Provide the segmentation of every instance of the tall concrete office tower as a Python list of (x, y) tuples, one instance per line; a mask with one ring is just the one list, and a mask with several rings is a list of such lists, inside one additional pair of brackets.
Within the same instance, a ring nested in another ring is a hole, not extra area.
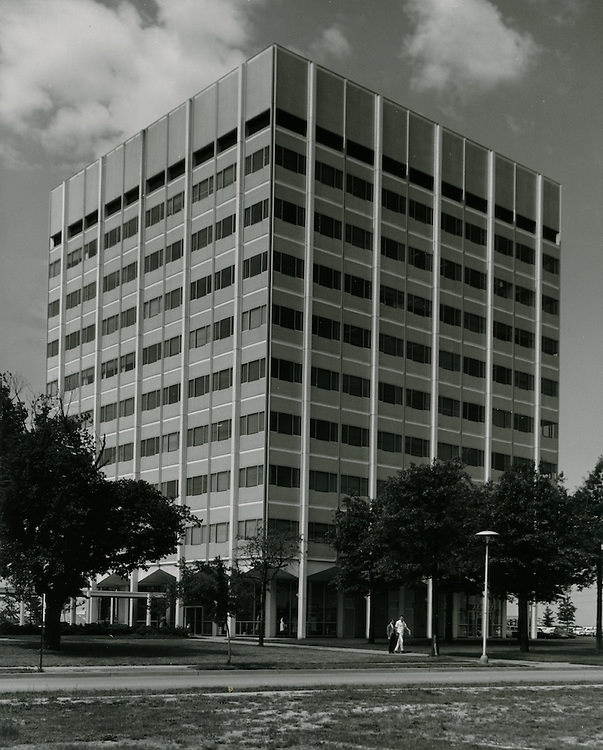
[[(303, 635), (352, 635), (364, 628), (364, 611), (332, 589), (334, 554), (324, 540), (342, 495), (375, 496), (382, 480), (411, 463), (460, 456), (475, 480), (488, 480), (514, 462), (535, 461), (551, 472), (557, 471), (560, 188), (553, 181), (278, 46), (271, 46), (57, 187), (51, 194), (48, 338), (48, 389), (64, 393), (73, 411), (90, 413), (97, 434), (105, 435), (109, 477), (141, 477), (194, 509), (204, 523), (188, 531), (180, 553), (189, 560), (236, 557), (237, 537), (252, 534), (260, 523), (299, 531), (303, 541), (299, 564), (273, 586), (269, 608), (269, 633), (283, 620), (289, 633)], [(124, 588), (154, 590), (176, 571), (172, 560), (148, 576), (121, 583)], [(404, 593), (406, 618), (420, 631), (425, 619), (422, 594)], [(469, 609), (459, 599), (457, 632), (471, 632)], [(195, 629), (208, 632), (200, 611), (185, 613)], [(254, 624), (252, 610), (237, 623), (241, 634)]]

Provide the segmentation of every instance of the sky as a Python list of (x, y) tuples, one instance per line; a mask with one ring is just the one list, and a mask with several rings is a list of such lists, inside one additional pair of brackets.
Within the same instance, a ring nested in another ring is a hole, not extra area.
[(603, 2), (595, 0), (158, 0), (0, 0), (0, 370), (18, 374), (34, 393), (44, 391), (47, 289), (48, 195), (53, 187), (268, 45), (277, 42), (561, 183), (562, 205), (560, 436), (560, 462), (569, 490), (580, 484), (603, 451), (603, 161)]

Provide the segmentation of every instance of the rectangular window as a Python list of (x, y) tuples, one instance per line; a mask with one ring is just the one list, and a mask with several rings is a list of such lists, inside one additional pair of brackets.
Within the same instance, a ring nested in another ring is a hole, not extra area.
[(61, 259), (59, 258), (49, 264), (49, 272), (48, 277), (49, 279), (54, 278), (60, 275), (61, 269)]
[(306, 174), (306, 156), (297, 152), (277, 144), (275, 147), (275, 160), (276, 164), (288, 170), (298, 174)]
[(179, 383), (163, 387), (162, 399), (162, 404), (167, 405), (173, 404), (179, 402), (181, 398), (180, 385)]
[(382, 155), (382, 167), (383, 171), (402, 179), (406, 179), (406, 164), (384, 154)]
[(486, 241), (487, 235), (486, 229), (468, 222), (465, 222), (465, 238), (472, 243), (484, 246), (486, 245)]
[(345, 223), (345, 240), (346, 242), (362, 249), (372, 250), (373, 237), (372, 232), (357, 226)]
[(199, 299), (211, 293), (212, 287), (212, 278), (211, 274), (206, 276), (192, 282), (190, 286), (190, 299), (192, 300)]
[(516, 242), (515, 245), (515, 258), (527, 264), (534, 265), (535, 263), (535, 249), (522, 243)]
[(408, 213), (409, 217), (421, 223), (432, 225), (433, 223), (433, 210), (431, 207), (409, 198), (408, 205)]
[(79, 387), (80, 383), (80, 372), (71, 374), (64, 376), (64, 391), (70, 391), (74, 390)]
[(141, 457), (147, 457), (155, 455), (160, 452), (160, 438), (157, 436), (149, 438), (142, 439), (140, 444), (141, 452)]
[(224, 339), (232, 336), (234, 328), (234, 320), (233, 316), (229, 316), (221, 320), (213, 323), (213, 340), (216, 341)]
[(368, 429), (353, 425), (341, 424), (341, 442), (344, 444), (360, 447), (368, 447), (369, 443), (369, 431)]
[(143, 306), (143, 315), (144, 319), (152, 318), (158, 315), (162, 312), (162, 307), (163, 297), (157, 297), (156, 298), (146, 301)]
[(378, 431), (377, 438), (377, 448), (386, 452), (398, 453), (402, 453), (402, 435), (383, 431)]
[[(245, 157), (245, 175), (249, 175), (258, 171), (269, 164), (269, 158), (270, 150), (268, 146), (260, 149)], [(278, 154), (278, 146), (276, 146), (277, 152)], [(305, 167), (304, 172), (305, 174)]]
[(438, 410), (441, 415), (455, 418), (460, 416), (460, 401), (452, 398), (440, 395), (438, 398)]
[(226, 419), (215, 422), (211, 424), (211, 442), (218, 442), (230, 439), (232, 433), (231, 424), (232, 424), (230, 419)]
[(187, 496), (195, 496), (205, 494), (207, 493), (208, 483), (208, 479), (207, 475), (197, 475), (199, 476), (187, 477), (187, 485), (186, 492)]
[(240, 416), (240, 435), (247, 435), (256, 434), (264, 430), (264, 411), (252, 413)]
[(117, 375), (118, 371), (118, 359), (114, 358), (105, 362), (101, 364), (101, 379), (109, 378)]
[(379, 401), (396, 405), (403, 405), (403, 387), (380, 381), (378, 385), (378, 397)]
[(266, 314), (267, 306), (263, 305), (251, 309), (242, 313), (242, 330), (253, 330), (265, 324), (266, 320)]
[(122, 236), (124, 240), (136, 235), (138, 231), (138, 217), (136, 216), (131, 219), (125, 222), (122, 227)]
[(273, 357), (271, 361), (271, 377), (289, 382), (300, 383), (302, 382), (302, 364), (283, 359)]
[(513, 329), (511, 325), (506, 324), (499, 321), (493, 320), (493, 337), (499, 340), (508, 342), (512, 341), (513, 333)]
[(298, 468), (271, 464), (269, 468), (270, 472), (270, 476), (269, 483), (272, 485), (291, 488), (299, 488), (300, 484), (300, 473)]
[(343, 374), (342, 379), (342, 392), (353, 396), (365, 398), (370, 398), (370, 380), (359, 376)]
[(506, 471), (511, 465), (511, 457), (510, 455), (497, 452), (491, 452), (491, 468), (495, 470)]
[(277, 433), (291, 435), (301, 435), (301, 417), (297, 415), (284, 412), (280, 412), (270, 411), (270, 430)]
[(133, 396), (128, 398), (124, 399), (119, 402), (119, 416), (124, 417), (131, 416), (134, 412), (134, 406), (135, 404)]
[(152, 176), (147, 179), (146, 184), (146, 193), (152, 192), (163, 186), (165, 182), (166, 177), (165, 170), (164, 170)]
[(120, 356), (119, 360), (119, 364), (120, 372), (132, 371), (135, 367), (135, 352), (130, 352)]
[(117, 404), (116, 402), (100, 406), (100, 422), (109, 422), (115, 420), (117, 417)]
[(548, 438), (554, 439), (558, 438), (558, 423), (549, 420), (541, 419), (541, 433), (543, 437)]
[(507, 299), (513, 299), (513, 283), (509, 281), (500, 278), (494, 277), (494, 283), (493, 290), (495, 295)]
[[(89, 385), (94, 383), (95, 375), (95, 367), (90, 367), (81, 371), (81, 386)], [(81, 414), (84, 416), (84, 413)]]
[(103, 292), (107, 292), (112, 290), (116, 288), (120, 285), (120, 281), (121, 273), (119, 269), (106, 275), (103, 279)]
[(496, 234), (494, 246), (495, 246), (495, 251), (501, 254), (509, 257), (513, 256), (514, 249), (513, 240), (502, 235)]
[(527, 415), (523, 415), (518, 413), (514, 413), (513, 418), (513, 426), (516, 431), (527, 433), (534, 433), (534, 421), (533, 417)]
[(546, 295), (542, 295), (542, 311), (550, 315), (559, 316), (559, 300), (555, 298)]
[(481, 334), (485, 333), (486, 325), (486, 318), (482, 316), (469, 312), (465, 312), (463, 317), (464, 323), (464, 328), (475, 333)]
[(330, 442), (338, 442), (339, 438), (339, 428), (338, 423), (325, 420), (316, 419), (312, 418), (310, 421), (310, 437), (318, 440)]
[(82, 298), (84, 302), (94, 299), (96, 296), (96, 282), (94, 281), (83, 287), (82, 294)]
[(404, 262), (405, 260), (405, 247), (404, 243), (395, 240), (382, 235), (381, 240), (381, 254), (386, 257), (390, 258), (394, 260)]
[(137, 277), (137, 262), (134, 262), (122, 268), (121, 281), (122, 284), (135, 280)]
[(162, 266), (163, 262), (163, 249), (159, 249), (144, 258), (144, 272), (146, 273), (151, 272)]
[(232, 387), (233, 377), (233, 372), (232, 368), (227, 368), (212, 374), (212, 390), (215, 391), (224, 390)]
[(442, 212), (441, 215), (441, 227), (442, 231), (462, 238), (463, 230), (463, 224), (462, 219), (448, 213)]
[(267, 270), (267, 252), (265, 251), (245, 259), (243, 262), (243, 279), (251, 278), (264, 272)]
[(157, 408), (161, 405), (161, 391), (158, 389), (142, 394), (141, 403), (141, 411), (148, 411), (153, 410)]
[(317, 233), (330, 238), (341, 240), (342, 236), (342, 222), (327, 215), (315, 212), (314, 217), (314, 229)]
[(273, 270), (295, 278), (304, 278), (304, 260), (300, 258), (284, 253), (275, 250), (273, 253)]
[(184, 209), (184, 192), (182, 191), (167, 200), (166, 205), (166, 212), (167, 216), (175, 215)]
[(396, 309), (404, 309), (404, 291), (384, 285), (380, 285), (380, 303), (386, 306)]
[(126, 207), (131, 205), (139, 200), (139, 186), (135, 186), (129, 190), (124, 194), (124, 206)]
[(345, 274), (344, 279), (344, 291), (355, 296), (366, 299), (371, 299), (372, 293), (372, 284), (370, 280), (348, 274)]
[(143, 348), (143, 365), (151, 364), (161, 359), (162, 353), (162, 346), (161, 341)]
[(430, 393), (422, 391), (406, 388), (406, 407), (418, 410), (430, 410)]
[(196, 150), (193, 154), (193, 167), (196, 167), (206, 162), (214, 157), (215, 151), (215, 146), (213, 140), (211, 143), (201, 148)]
[(54, 317), (58, 315), (60, 310), (60, 300), (55, 300), (48, 303), (48, 318)]
[(379, 351), (390, 356), (400, 357), (404, 357), (404, 340), (395, 336), (379, 333)]
[(321, 144), (338, 151), (343, 151), (343, 147), (344, 141), (343, 136), (321, 127), (317, 125), (315, 129), (315, 133), (316, 141)]
[(515, 344), (522, 347), (529, 348), (534, 348), (535, 344), (535, 336), (533, 332), (518, 328), (515, 328)]
[(260, 358), (241, 365), (241, 383), (253, 382), (265, 377), (265, 368), (266, 362), (265, 358)]
[(82, 249), (81, 247), (67, 254), (66, 266), (68, 270), (69, 269), (77, 265), (82, 262)]
[(233, 234), (236, 228), (236, 224), (235, 215), (234, 214), (224, 218), (220, 221), (216, 222), (215, 227), (215, 235), (216, 241), (227, 237)]
[(265, 219), (269, 216), (268, 206), (269, 202), (267, 198), (246, 208), (244, 212), (244, 226), (247, 227), (258, 223)]
[(391, 190), (382, 187), (382, 206), (387, 209), (395, 213), (402, 214), (406, 214), (406, 200), (405, 196)]
[(464, 273), (464, 283), (472, 287), (481, 290), (485, 290), (487, 286), (487, 274), (475, 269), (465, 266)]
[(207, 227), (203, 228), (192, 234), (191, 239), (191, 252), (201, 249), (212, 243), (213, 239), (213, 229), (212, 225)]
[(187, 429), (187, 447), (193, 447), (203, 445), (208, 443), (209, 439), (209, 429), (208, 425), (202, 425)]
[(47, 343), (47, 358), (49, 358), (58, 355), (59, 343), (58, 339), (52, 341)]
[(405, 436), (405, 454), (417, 457), (429, 457), (429, 440), (410, 436)]
[(512, 422), (512, 417), (511, 412), (505, 410), (493, 408), (492, 411), (492, 421), (494, 426), (504, 429), (508, 429), (511, 428)]
[(207, 344), (211, 341), (211, 325), (207, 325), (193, 330), (189, 332), (189, 348), (199, 348)]
[(182, 305), (182, 289), (180, 286), (179, 288), (172, 290), (168, 292), (164, 295), (164, 308), (166, 311), (176, 309)]
[(327, 186), (339, 189), (343, 189), (343, 172), (340, 170), (330, 165), (317, 161), (315, 163), (315, 180)]
[(499, 384), (508, 385), (512, 385), (513, 374), (512, 370), (508, 368), (501, 365), (493, 364), (493, 380)]
[(145, 227), (149, 227), (154, 225), (163, 220), (165, 215), (165, 203), (160, 203), (145, 211)]
[(485, 408), (483, 405), (469, 402), (463, 402), (463, 419), (478, 423), (483, 423), (485, 420)]
[(548, 396), (554, 398), (558, 398), (558, 385), (557, 381), (543, 377), (541, 380), (541, 391), (543, 395)]
[(515, 291), (515, 299), (517, 303), (527, 306), (533, 307), (535, 303), (535, 291), (531, 289), (525, 288), (521, 286), (517, 285)]
[(169, 244), (166, 248), (166, 263), (174, 262), (183, 256), (183, 240), (181, 239)]
[(179, 450), (179, 441), (180, 435), (178, 431), (173, 433), (167, 434), (162, 436), (161, 447), (161, 452), (173, 452)]
[(554, 275), (559, 275), (560, 271), (560, 263), (558, 259), (552, 256), (545, 253), (542, 260), (543, 266), (543, 270)]
[(520, 371), (514, 371), (514, 384), (516, 388), (528, 391), (534, 391), (534, 375)]
[(303, 314), (300, 310), (295, 310), (291, 308), (275, 304), (272, 304), (272, 324), (292, 330), (303, 331)]
[(441, 258), (440, 265), (440, 275), (451, 280), (460, 282), (462, 279), (462, 266), (454, 261), (445, 258)]
[(163, 355), (164, 357), (168, 357), (180, 354), (181, 350), (181, 336), (176, 336), (169, 339), (164, 342)]
[(122, 204), (122, 200), (121, 196), (117, 197), (117, 198), (113, 199), (105, 204), (105, 218), (106, 218), (120, 211)]
[(309, 475), (309, 489), (318, 492), (337, 492), (338, 478), (337, 474), (322, 471), (310, 470)]
[(239, 487), (255, 487), (263, 484), (263, 465), (259, 465), (255, 466), (251, 466), (239, 469)]
[(461, 359), (459, 354), (440, 349), (439, 352), (439, 367), (448, 371), (459, 372), (461, 367), (460, 359)]
[(437, 458), (441, 460), (450, 460), (459, 457), (459, 447), (456, 445), (442, 442), (438, 442), (437, 447)]
[(372, 183), (352, 174), (348, 172), (346, 175), (346, 192), (360, 199), (372, 202), (373, 200), (373, 185)]
[(353, 346), (371, 349), (371, 330), (363, 328), (359, 326), (350, 324), (344, 324), (343, 329), (343, 341)]
[(82, 329), (82, 343), (84, 344), (92, 342), (95, 340), (95, 330), (96, 332), (95, 324), (87, 326)]
[(220, 153), (230, 148), (236, 144), (237, 140), (237, 130), (236, 128), (232, 130), (221, 136), (217, 140), (217, 152)]
[(93, 239), (84, 245), (84, 258), (86, 259), (95, 257), (97, 254), (97, 239)]
[(192, 204), (212, 195), (214, 191), (214, 177), (211, 176), (197, 183), (192, 186)]
[(215, 272), (214, 277), (214, 287), (215, 291), (224, 289), (234, 284), (234, 276), (235, 272), (234, 265), (232, 265)]
[(432, 271), (432, 255), (425, 251), (409, 246), (408, 259), (408, 264), (419, 269), (428, 271)]
[(368, 497), (368, 479), (358, 476), (342, 474), (340, 478), (341, 485), (340, 488), (340, 493), (343, 495), (347, 495), (363, 497)]
[(481, 378), (485, 378), (486, 375), (485, 370), (485, 362), (474, 358), (463, 356), (463, 370), (464, 374), (474, 377)]
[(432, 313), (432, 304), (431, 300), (412, 294), (407, 294), (407, 312), (423, 317), (431, 317)]
[(332, 289), (341, 289), (341, 272), (330, 267), (314, 263), (313, 266), (313, 283)]
[(207, 394), (210, 390), (210, 379), (209, 375), (202, 375), (188, 381), (188, 397), (190, 398), (199, 397)]
[(274, 208), (275, 218), (279, 219), (285, 222), (299, 226), (305, 226), (305, 207), (283, 200), (279, 198), (274, 198)]
[(339, 373), (325, 369), (316, 367), (311, 367), (311, 385), (315, 387), (331, 391), (329, 390), (339, 391)]
[(411, 341), (407, 341), (406, 354), (407, 359), (420, 363), (427, 364), (431, 363), (431, 350), (430, 346)]
[(558, 345), (558, 340), (549, 337), (542, 336), (541, 343), (542, 352), (553, 356), (557, 356), (559, 352)]
[(67, 310), (71, 309), (75, 307), (81, 303), (81, 289), (78, 289), (66, 295), (66, 301), (65, 305)]

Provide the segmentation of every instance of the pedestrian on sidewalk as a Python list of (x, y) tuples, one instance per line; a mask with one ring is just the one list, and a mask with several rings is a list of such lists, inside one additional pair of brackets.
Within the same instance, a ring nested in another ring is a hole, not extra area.
[(394, 649), (398, 638), (393, 618), (392, 618), (387, 625), (386, 632), (388, 640), (388, 647), (389, 653), (394, 653)]
[(397, 637), (397, 641), (395, 646), (394, 653), (404, 653), (404, 633), (407, 632), (411, 636), (411, 632), (406, 623), (402, 614), (401, 614), (399, 618), (395, 624), (395, 630)]

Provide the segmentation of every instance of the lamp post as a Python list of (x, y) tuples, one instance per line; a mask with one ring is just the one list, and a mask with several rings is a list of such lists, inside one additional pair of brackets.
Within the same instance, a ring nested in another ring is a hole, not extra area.
[(475, 536), (485, 539), (485, 567), (484, 586), (482, 610), (482, 654), (479, 661), (484, 664), (488, 664), (488, 658), (486, 650), (488, 631), (488, 574), (489, 552), (489, 541), (499, 535), (496, 531), (486, 531), (477, 532)]

